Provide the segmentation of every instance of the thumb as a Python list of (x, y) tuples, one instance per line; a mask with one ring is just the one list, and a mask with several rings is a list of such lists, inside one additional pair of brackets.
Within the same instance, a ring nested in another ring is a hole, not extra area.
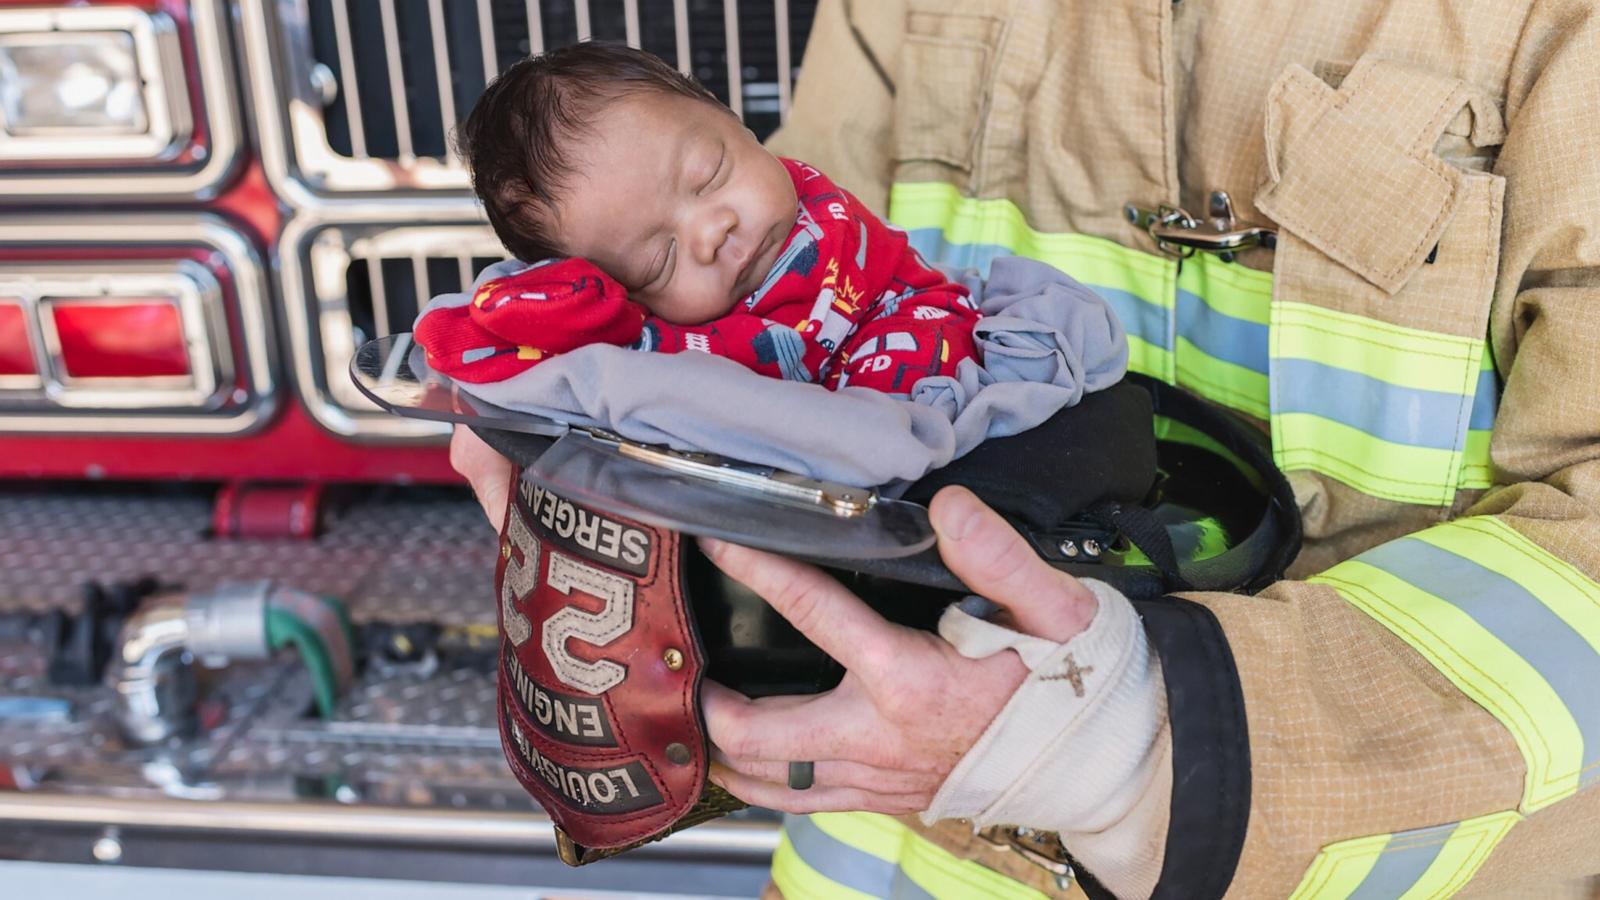
[(1062, 643), (1086, 629), (1098, 606), (1093, 594), (1078, 579), (1050, 567), (1011, 525), (965, 488), (952, 485), (937, 493), (930, 504), (930, 517), (938, 538), (938, 548), (946, 566), (974, 592), (1003, 607), (1009, 614), (1017, 631)]
[(450, 465), (469, 482), (474, 494), (493, 528), (499, 529), (503, 524), (509, 500), (510, 483), (514, 465), (466, 427), (458, 424), (454, 427), (449, 450)]

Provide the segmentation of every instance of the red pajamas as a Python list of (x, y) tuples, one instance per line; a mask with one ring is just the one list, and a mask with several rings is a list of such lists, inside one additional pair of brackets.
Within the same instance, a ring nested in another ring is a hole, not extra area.
[(476, 383), (505, 380), (553, 355), (587, 343), (606, 342), (654, 352), (700, 351), (725, 356), (767, 376), (822, 384), (832, 390), (848, 385), (907, 395), (921, 377), (953, 374), (960, 360), (978, 357), (972, 330), (980, 316), (966, 290), (923, 263), (902, 232), (892, 228), (814, 168), (785, 159), (799, 199), (796, 223), (776, 264), (761, 286), (727, 315), (702, 325), (676, 325), (649, 315), (625, 297), (621, 286), (583, 260), (556, 261), (480, 285), (470, 305), (432, 308), (417, 322), (416, 337), (434, 368), (455, 378)]

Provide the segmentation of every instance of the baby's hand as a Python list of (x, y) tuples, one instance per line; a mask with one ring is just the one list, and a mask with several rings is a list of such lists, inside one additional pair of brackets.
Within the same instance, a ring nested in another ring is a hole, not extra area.
[(448, 295), (430, 303), (415, 327), (416, 340), (427, 350), (429, 364), (444, 375), (471, 383), (499, 382), (515, 377), (554, 355), (595, 343), (629, 346), (639, 339), (647, 313), (644, 307), (627, 299), (626, 290), (592, 263), (582, 258), (548, 260), (504, 277), (487, 280), (477, 287), (469, 303), (460, 302), (460, 295)]

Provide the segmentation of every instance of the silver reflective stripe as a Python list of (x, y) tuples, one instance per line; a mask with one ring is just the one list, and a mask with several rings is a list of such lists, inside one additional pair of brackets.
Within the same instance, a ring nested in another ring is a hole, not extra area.
[(1415, 884), (1436, 858), (1458, 823), (1396, 834), (1392, 836), (1373, 867), (1347, 900), (1395, 900)]
[(1466, 424), (1463, 420), (1464, 397), (1460, 394), (1405, 387), (1385, 382), (1364, 374), (1309, 360), (1285, 357), (1272, 360), (1273, 413), (1308, 413), (1341, 423), (1378, 438), (1395, 443), (1446, 450), (1457, 449)]
[(1484, 369), (1480, 371), (1477, 387), (1475, 392), (1469, 428), (1475, 430), (1491, 430), (1497, 413), (1498, 393), (1496, 374), (1493, 369)]
[[(928, 261), (958, 268), (974, 268), (983, 279), (988, 277), (991, 265), (996, 258), (1017, 256), (1013, 249), (1000, 244), (960, 244), (946, 241), (942, 230), (937, 228), (920, 228), (907, 231), (908, 244)], [(1129, 334), (1157, 347), (1169, 348), (1168, 310), (1129, 291), (1084, 282), (1111, 306), (1119, 321)], [(1229, 358), (1185, 333), (1201, 350), (1223, 359)], [(1263, 354), (1260, 371), (1265, 371), (1264, 337), (1263, 333)]]
[(784, 830), (792, 848), (805, 865), (831, 881), (868, 895), (886, 900), (935, 900), (934, 896), (915, 882), (898, 866), (849, 845), (828, 834), (804, 816), (785, 815)]
[(1000, 244), (960, 244), (947, 241), (941, 227), (907, 229), (908, 243), (928, 261), (961, 268), (970, 267), (976, 269), (980, 277), (987, 278), (992, 261), (996, 258), (1017, 255), (1015, 250)]
[(1164, 348), (1169, 346), (1169, 338), (1167, 324), (1169, 319), (1167, 310), (1129, 291), (1090, 284), (1086, 285), (1108, 303), (1127, 333), (1154, 346)]
[(874, 897), (888, 898), (899, 870), (895, 865), (840, 841), (823, 831), (807, 817), (790, 815), (784, 817), (784, 831), (793, 849), (808, 867), (834, 882)]
[(1176, 300), (1178, 333), (1210, 356), (1264, 374), (1268, 374), (1269, 356), (1269, 326), (1265, 323), (1255, 322), (1226, 314), (1206, 303), (1204, 299), (1190, 291), (1179, 289)]
[(1388, 573), (1458, 607), (1539, 673), (1565, 704), (1582, 737), (1585, 771), (1600, 754), (1600, 669), (1600, 656), (1584, 637), (1532, 593), (1508, 577), (1461, 556), (1416, 538), (1403, 538), (1362, 553), (1356, 559)]

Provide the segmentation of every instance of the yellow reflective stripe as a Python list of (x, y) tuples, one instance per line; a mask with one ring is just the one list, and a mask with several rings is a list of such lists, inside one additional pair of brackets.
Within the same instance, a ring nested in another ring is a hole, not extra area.
[(1498, 408), (1497, 384), (1491, 347), (1486, 340), (1482, 355), (1479, 377), (1474, 396), (1472, 418), (1465, 440), (1460, 487), (1469, 489), (1493, 487), (1494, 475), (1489, 451), (1493, 420)]
[(1357, 889), (1375, 865), (1391, 834), (1382, 834), (1339, 842), (1323, 848), (1314, 860), (1299, 886), (1290, 896), (1290, 900), (1345, 900)]
[(1130, 333), (1126, 336), (1129, 352), (1129, 370), (1170, 382), (1172, 378), (1165, 374), (1173, 370), (1173, 354)]
[(1040, 232), (1029, 226), (1021, 209), (1009, 200), (965, 198), (952, 184), (937, 182), (912, 183), (900, 182), (890, 186), (889, 221), (906, 230), (926, 228), (941, 229), (945, 240), (954, 244), (1003, 246), (1015, 254), (1045, 261), (1085, 283), (1132, 293), (1153, 304), (1171, 308), (1176, 265), (1174, 260), (1126, 248), (1107, 239), (1071, 232)]
[(809, 866), (796, 852), (787, 835), (782, 834), (772, 860), (770, 874), (773, 881), (787, 900), (880, 900), (874, 896), (845, 886), (826, 877)]
[(1452, 552), (1508, 577), (1530, 593), (1567, 624), (1595, 650), (1600, 653), (1600, 586), (1499, 519), (1487, 516), (1474, 516), (1425, 530), (1413, 536), (1417, 539)]
[(1282, 470), (1315, 469), (1373, 496), (1400, 502), (1437, 505), (1448, 501), (1454, 490), (1447, 477), (1457, 466), (1459, 454), (1454, 451), (1406, 445), (1383, 440), (1354, 427), (1309, 413), (1282, 413), (1271, 416), (1272, 442), (1276, 461)]
[(1402, 327), (1356, 315), (1284, 300), (1273, 308), (1271, 357), (1304, 359), (1362, 374), (1396, 386), (1461, 395), (1469, 391), (1478, 373), (1485, 341)]
[(1300, 303), (1283, 301), (1273, 304), (1269, 344), (1275, 457), (1283, 468), (1304, 468), (1321, 472), (1373, 496), (1400, 502), (1443, 505), (1450, 501), (1463, 478), (1461, 464), (1485, 347), (1485, 340), (1424, 331)]
[(1176, 368), (1177, 384), (1221, 404), (1261, 419), (1269, 418), (1268, 377), (1245, 367), (1211, 356), (1180, 335), (1177, 340)]
[[(1042, 900), (1046, 895), (978, 863), (955, 856), (893, 818), (878, 813), (821, 813), (810, 816), (810, 822), (834, 841), (888, 864), (894, 865), (922, 891), (938, 900), (1011, 900)], [(823, 876), (791, 848), (782, 859), (784, 878), (779, 877), (779, 855), (774, 856), (773, 877), (787, 897), (791, 896), (784, 881), (791, 881), (804, 890), (836, 884)], [(860, 892), (841, 887), (837, 896), (861, 896)], [(787, 835), (780, 845), (780, 852), (788, 844)], [(804, 896), (828, 896), (824, 894), (800, 894)]]
[(1493, 517), (1470, 517), (1446, 523), (1376, 547), (1309, 580), (1330, 584), (1420, 652), (1455, 684), (1508, 728), (1524, 758), (1527, 772), (1521, 810), (1531, 812), (1571, 795), (1600, 775), (1600, 679), (1600, 584)]
[(1461, 889), (1475, 874), (1514, 825), (1523, 818), (1516, 811), (1505, 811), (1462, 821), (1440, 850), (1433, 863), (1416, 883), (1402, 896), (1402, 900), (1418, 900), (1449, 897)]
[(815, 813), (810, 816), (811, 822), (824, 832), (843, 843), (890, 863), (898, 862), (906, 837), (914, 833), (907, 826), (891, 817), (874, 813), (850, 812), (846, 813)]
[(1466, 433), (1460, 482), (1460, 487), (1467, 489), (1481, 489), (1494, 486), (1493, 471), (1489, 450), (1492, 431), (1472, 429)]
[(1097, 291), (1113, 307), (1128, 333), (1129, 369), (1183, 386), (1245, 415), (1283, 420), (1274, 430), (1274, 445), (1280, 467), (1317, 470), (1373, 496), (1402, 503), (1448, 504), (1458, 486), (1487, 486), (1491, 480), (1480, 420), (1492, 415), (1492, 407), (1471, 404), (1478, 387), (1474, 369), (1486, 358), (1486, 341), (1404, 327), (1293, 301), (1272, 302), (1272, 276), (1201, 253), (1181, 263), (1083, 234), (1042, 232), (1030, 227), (1021, 209), (1009, 200), (965, 198), (955, 186), (944, 182), (900, 183), (890, 187), (890, 219), (934, 259), (986, 267), (995, 257), (1016, 254), (1051, 263)]
[(1232, 451), (1205, 433), (1182, 422), (1157, 413), (1154, 418), (1154, 429), (1157, 439), (1204, 449), (1225, 459), (1257, 488), (1263, 488), (1264, 483), (1256, 467), (1248, 464)]
[(1468, 819), (1455, 824), (1400, 833), (1375, 835), (1338, 842), (1324, 847), (1309, 868), (1290, 900), (1425, 900), (1448, 897), (1460, 890), (1475, 874), (1511, 828), (1523, 818), (1513, 810)]
[[(1118, 310), (1130, 339), (1130, 368), (1171, 383), (1175, 379), (1168, 336), (1175, 301), (1176, 261), (1124, 247), (1112, 241), (1083, 234), (1041, 232), (1030, 227), (1021, 209), (1007, 199), (977, 199), (962, 196), (954, 186), (943, 182), (899, 183), (890, 186), (889, 221), (906, 231), (937, 230), (945, 243), (972, 250), (985, 260), (998, 253), (1033, 258), (1052, 265), (1100, 293)], [(1141, 316), (1129, 316), (1129, 303), (1143, 306), (1160, 320), (1146, 323)]]
[(1047, 895), (975, 862), (958, 858), (912, 832), (908, 832), (909, 837), (900, 862), (901, 868), (912, 881), (937, 900), (1047, 900)]
[(1354, 558), (1307, 580), (1332, 585), (1344, 598), (1379, 621), (1426, 658), (1459, 689), (1493, 715), (1510, 731), (1528, 767), (1522, 806), (1531, 810), (1576, 792), (1583, 745), (1579, 729), (1559, 697), (1535, 669), (1455, 605), (1416, 588), (1394, 575)]
[(1236, 263), (1223, 262), (1220, 257), (1204, 253), (1198, 253), (1184, 261), (1179, 273), (1178, 288), (1192, 293), (1202, 298), (1208, 306), (1232, 317), (1265, 324), (1269, 321), (1273, 281), (1271, 272), (1250, 269)]

